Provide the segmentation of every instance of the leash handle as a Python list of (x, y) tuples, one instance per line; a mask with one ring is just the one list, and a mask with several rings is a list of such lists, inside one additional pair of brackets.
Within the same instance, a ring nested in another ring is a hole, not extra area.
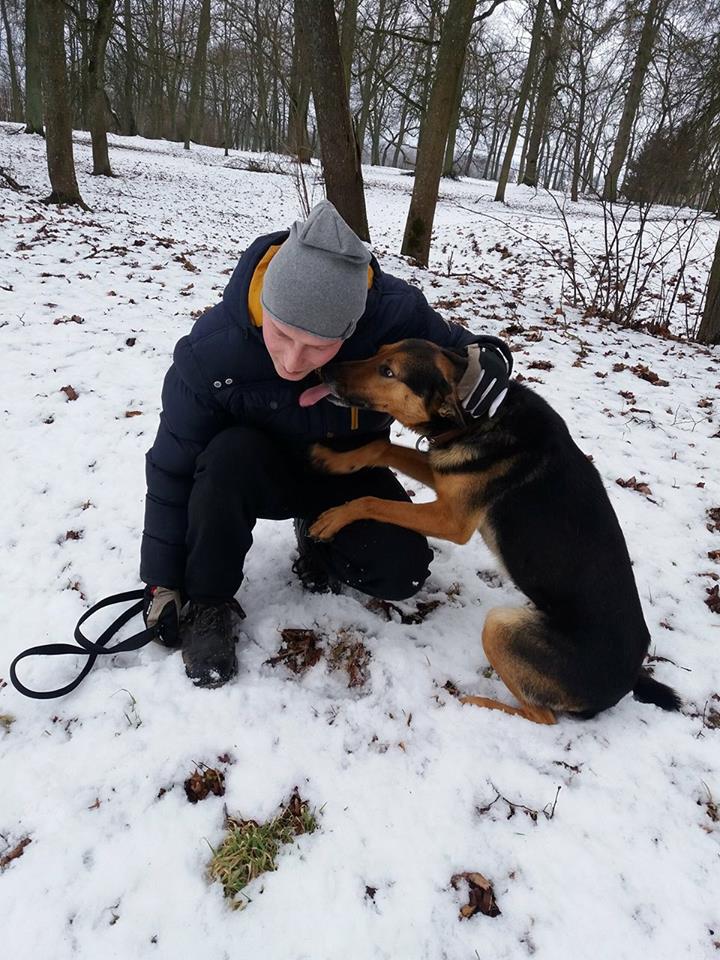
[[(63, 696), (71, 692), (78, 686), (91, 670), (98, 656), (138, 650), (157, 637), (158, 627), (147, 628), (111, 647), (106, 646), (110, 639), (128, 622), (143, 609), (144, 590), (134, 590), (109, 596), (94, 605), (81, 616), (74, 630), (74, 637), (78, 646), (62, 643), (53, 643), (35, 646), (27, 649), (15, 657), (10, 666), (9, 673), (12, 684), (21, 694), (33, 699), (51, 699)], [(18, 678), (16, 667), (23, 659), (33, 656), (60, 656), (86, 654), (88, 659), (78, 676), (65, 686), (52, 690), (43, 691), (33, 690), (23, 684)], [(89, 617), (104, 607), (133, 600), (137, 601), (110, 624), (95, 642), (90, 640), (81, 632), (81, 627)]]

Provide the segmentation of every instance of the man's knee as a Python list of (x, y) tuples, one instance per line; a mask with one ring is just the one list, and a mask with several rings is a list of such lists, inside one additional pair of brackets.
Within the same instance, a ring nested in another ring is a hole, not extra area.
[(418, 534), (408, 531), (399, 531), (399, 535), (384, 538), (379, 550), (368, 549), (359, 560), (357, 589), (373, 597), (392, 601), (405, 600), (417, 593), (429, 576), (429, 567), (434, 555), (425, 538)]
[(216, 435), (196, 460), (195, 479), (208, 475), (216, 485), (221, 485), (231, 483), (234, 487), (243, 481), (253, 483), (260, 476), (272, 475), (272, 470), (280, 455), (276, 444), (266, 433), (242, 425), (225, 429)]

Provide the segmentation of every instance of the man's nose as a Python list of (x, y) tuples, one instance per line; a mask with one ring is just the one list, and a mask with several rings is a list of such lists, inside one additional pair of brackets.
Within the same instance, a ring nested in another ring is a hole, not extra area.
[(290, 372), (297, 372), (303, 368), (303, 346), (293, 344), (288, 350), (285, 360), (285, 367)]

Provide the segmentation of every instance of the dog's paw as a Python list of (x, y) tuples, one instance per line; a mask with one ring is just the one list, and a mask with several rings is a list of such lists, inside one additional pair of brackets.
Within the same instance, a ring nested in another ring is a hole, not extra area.
[(338, 452), (320, 444), (314, 444), (310, 450), (310, 457), (313, 467), (322, 472), (337, 474), (347, 474), (355, 472), (366, 465), (364, 460), (359, 451)]
[(337, 469), (337, 452), (319, 443), (314, 443), (310, 449), (310, 460), (314, 468), (321, 472), (330, 473), (344, 472)]
[(345, 526), (352, 521), (345, 507), (341, 506), (331, 508), (320, 515), (311, 526), (309, 530), (310, 537), (317, 540), (326, 541), (330, 540)]

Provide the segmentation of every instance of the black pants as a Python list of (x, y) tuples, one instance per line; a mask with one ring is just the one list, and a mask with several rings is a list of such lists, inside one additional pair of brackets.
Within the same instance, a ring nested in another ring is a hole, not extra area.
[[(232, 598), (242, 584), (244, 559), (252, 543), (252, 531), (257, 519), (302, 518), (311, 521), (326, 509), (366, 495), (397, 501), (409, 501), (405, 491), (390, 470), (382, 468), (365, 469), (348, 476), (330, 476), (310, 470), (303, 460), (278, 441), (256, 429), (239, 426), (218, 433), (198, 459), (189, 505), (185, 588), (190, 599), (214, 600)], [(357, 521), (342, 529), (330, 543), (317, 544), (317, 557), (329, 575), (369, 595), (391, 600), (407, 598), (416, 592), (428, 576), (433, 554), (423, 536), (398, 526), (372, 521)]]

